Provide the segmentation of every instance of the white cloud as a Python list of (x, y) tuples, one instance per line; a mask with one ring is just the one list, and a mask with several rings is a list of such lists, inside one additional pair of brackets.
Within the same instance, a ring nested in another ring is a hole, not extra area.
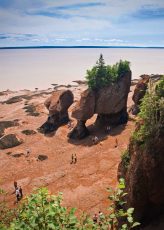
[[(152, 40), (154, 42), (159, 43), (163, 41), (164, 31), (163, 27), (164, 19), (143, 21), (132, 17), (132, 14), (145, 6), (150, 8), (157, 7), (161, 8), (164, 7), (164, 1), (162, 0), (154, 1), (156, 0), (138, 0), (134, 1), (128, 0), (90, 0), (92, 1), (84, 0), (83, 1), (77, 0), (62, 0), (58, 1), (50, 0), (24, 0), (26, 1), (18, 0), (10, 1), (11, 6), (0, 8), (0, 33), (20, 34), (16, 38), (13, 34), (13, 38), (0, 40), (0, 45), (9, 44), (11, 39), (17, 44), (29, 45), (31, 43), (39, 44), (39, 41), (43, 45), (44, 43), (52, 45), (59, 44), (73, 45), (77, 42), (85, 45), (90, 44), (123, 44), (130, 42), (133, 44), (143, 42), (144, 45), (148, 40)], [(31, 15), (26, 12), (32, 12), (34, 13), (41, 10), (47, 10), (51, 7), (60, 7), (64, 6), (88, 3), (103, 3), (93, 7), (78, 7), (73, 9), (68, 7), (64, 7), (59, 10), (62, 14), (69, 14), (69, 18), (55, 17), (51, 17), (40, 15)], [(21, 34), (36, 34), (36, 38), (21, 37)]]

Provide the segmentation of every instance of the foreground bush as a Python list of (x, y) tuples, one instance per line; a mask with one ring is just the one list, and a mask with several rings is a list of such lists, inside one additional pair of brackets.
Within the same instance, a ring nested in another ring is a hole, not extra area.
[(84, 212), (81, 217), (77, 218), (75, 214), (76, 209), (74, 208), (69, 210), (61, 205), (62, 200), (62, 196), (60, 193), (58, 196), (50, 195), (46, 188), (37, 189), (37, 193), (32, 194), (24, 199), (23, 203), (14, 212), (6, 207), (4, 202), (3, 205), (3, 209), (0, 209), (0, 229), (3, 230), (101, 230), (109, 230), (109, 229), (113, 230), (117, 229), (124, 230), (128, 230), (133, 228), (140, 223), (135, 223), (132, 216), (134, 209), (130, 208), (127, 210), (123, 207), (125, 202), (123, 201), (123, 197), (127, 195), (124, 191), (125, 187), (123, 178), (122, 180), (121, 178), (117, 190), (113, 190), (109, 189), (110, 194), (109, 198), (112, 202), (107, 215), (102, 214), (96, 223), (87, 215)]
[(130, 64), (128, 61), (124, 61), (120, 60), (119, 62), (112, 66), (108, 65), (105, 65), (104, 58), (103, 60), (103, 55), (101, 54), (99, 59), (96, 64), (91, 70), (87, 70), (87, 74), (86, 78), (87, 82), (89, 88), (93, 89), (97, 89), (110, 85), (110, 84), (118, 81), (126, 72), (130, 71)]

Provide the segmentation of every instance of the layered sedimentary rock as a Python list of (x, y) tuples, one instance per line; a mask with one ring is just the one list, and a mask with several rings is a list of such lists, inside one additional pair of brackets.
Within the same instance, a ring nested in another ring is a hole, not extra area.
[(76, 118), (74, 119), (85, 121), (92, 117), (95, 111), (95, 92), (92, 90), (91, 90), (88, 89), (83, 92), (82, 92), (81, 96), (80, 101), (77, 102), (72, 112), (72, 117)]
[(55, 92), (45, 101), (45, 105), (49, 112), (49, 115), (47, 120), (39, 129), (40, 131), (44, 133), (48, 133), (53, 131), (63, 124), (65, 124), (69, 121), (68, 110), (69, 106), (73, 103), (73, 99), (74, 99), (72, 92), (69, 90), (60, 90)]
[[(78, 121), (76, 126), (71, 132), (68, 136), (75, 139), (79, 139), (83, 138), (89, 134), (89, 132), (85, 126), (85, 122), (95, 114), (98, 114), (97, 118), (96, 123), (100, 125), (116, 125), (126, 123), (128, 118), (127, 111), (127, 99), (130, 88), (131, 82), (131, 72), (129, 71), (120, 78), (117, 82), (110, 85), (102, 88), (96, 91), (88, 89), (81, 94), (81, 99), (76, 105), (72, 112), (72, 116)], [(82, 136), (80, 133), (81, 130)]]
[(152, 140), (146, 148), (144, 148), (138, 144), (134, 144), (131, 140), (129, 147), (130, 163), (127, 169), (121, 161), (118, 172), (118, 176), (125, 178), (126, 182), (126, 186), (128, 195), (127, 204), (128, 207), (134, 207), (135, 211), (135, 216), (136, 220), (143, 222), (147, 221), (164, 211), (164, 185), (163, 181), (164, 175), (164, 166), (163, 168), (164, 162), (164, 132), (156, 140)]
[[(164, 175), (164, 108), (163, 99), (164, 94), (162, 94), (163, 90), (162, 91), (163, 84), (160, 84), (161, 93), (160, 95), (158, 90), (159, 84), (153, 84), (153, 80), (155, 83), (157, 79), (154, 75), (152, 80), (151, 78), (148, 90), (149, 90), (149, 97), (152, 98), (152, 94), (156, 98), (153, 102), (154, 104), (147, 101), (143, 101), (148, 103), (141, 112), (145, 114), (143, 118), (138, 121), (135, 131), (131, 140), (127, 151), (119, 165), (118, 172), (118, 178), (122, 177), (125, 178), (126, 185), (126, 189), (128, 194), (125, 198), (127, 202), (127, 208), (133, 207), (136, 220), (144, 224), (149, 224), (153, 218), (157, 218), (164, 213), (164, 185), (163, 181)], [(151, 107), (154, 106), (154, 109)]]
[(137, 84), (135, 88), (134, 93), (132, 99), (134, 101), (134, 105), (132, 107), (132, 114), (135, 115), (139, 113), (139, 107), (141, 103), (141, 101), (145, 94), (148, 86), (148, 84), (150, 77), (149, 75), (141, 75), (140, 78), (141, 78)]

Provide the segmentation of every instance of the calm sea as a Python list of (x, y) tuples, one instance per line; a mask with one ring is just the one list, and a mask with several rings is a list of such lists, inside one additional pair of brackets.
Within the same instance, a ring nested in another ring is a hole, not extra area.
[(92, 67), (96, 62), (99, 57), (100, 53), (102, 53), (104, 57), (106, 64), (113, 64), (121, 59), (130, 61), (131, 63), (132, 75), (133, 79), (138, 77), (142, 74), (160, 74), (164, 73), (164, 49), (138, 48), (69, 48), (56, 48), (51, 49), (10, 49), (0, 50), (0, 90), (4, 90), (9, 89), (13, 90), (26, 89), (34, 89), (36, 86), (40, 89), (45, 89), (51, 86), (52, 83), (63, 84), (70, 84), (74, 80), (84, 79), (86, 74), (86, 70)]

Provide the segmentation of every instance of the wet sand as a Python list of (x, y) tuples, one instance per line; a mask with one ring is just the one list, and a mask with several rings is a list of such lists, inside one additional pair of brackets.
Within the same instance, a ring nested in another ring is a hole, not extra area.
[[(112, 129), (110, 134), (107, 136), (103, 129), (101, 130), (93, 126), (96, 115), (86, 122), (92, 134), (98, 136), (100, 142), (96, 145), (92, 144), (91, 136), (79, 141), (71, 141), (66, 138), (69, 131), (67, 125), (60, 127), (54, 134), (47, 136), (37, 132), (35, 135), (26, 135), (21, 132), (27, 129), (36, 131), (46, 120), (48, 112), (43, 104), (45, 100), (50, 95), (43, 92), (20, 91), (18, 92), (9, 92), (5, 95), (0, 97), (1, 102), (17, 95), (33, 95), (30, 100), (23, 99), (23, 100), (12, 104), (0, 103), (0, 113), (1, 121), (19, 119), (19, 126), (11, 127), (5, 130), (5, 134), (13, 133), (18, 135), (23, 140), (23, 144), (16, 147), (4, 150), (0, 150), (0, 187), (4, 188), (8, 193), (7, 199), (12, 207), (15, 200), (15, 195), (11, 194), (14, 189), (13, 183), (15, 179), (22, 187), (24, 195), (29, 194), (34, 188), (44, 186), (48, 187), (51, 192), (55, 194), (59, 192), (63, 192), (64, 199), (63, 204), (69, 207), (77, 207), (79, 211), (85, 211), (91, 215), (95, 212), (101, 211), (105, 212), (110, 203), (107, 198), (108, 194), (106, 190), (107, 187), (116, 187), (117, 183), (117, 169), (122, 151), (126, 149), (132, 132), (134, 128), (134, 123), (133, 118), (129, 120), (126, 126), (119, 126)], [(35, 106), (37, 112), (39, 112), (39, 116), (28, 116), (23, 107), (28, 104)], [(69, 88), (74, 91), (75, 101), (79, 99), (81, 91), (86, 87), (81, 85)], [(48, 155), (48, 159), (41, 161), (37, 161), (38, 154)], [(70, 164), (72, 154), (77, 154), (77, 164)], [(132, 105), (132, 92), (129, 92), (128, 106)], [(18, 159), (12, 156), (17, 153), (24, 153)], [(117, 137), (119, 147), (115, 148), (115, 141)], [(28, 149), (30, 152), (29, 157), (24, 156)], [(70, 115), (74, 104), (69, 109)], [(133, 92), (134, 86), (131, 87)], [(52, 89), (47, 92), (51, 93)], [(73, 121), (74, 125), (77, 123)], [(35, 97), (33, 94), (37, 94)]]

